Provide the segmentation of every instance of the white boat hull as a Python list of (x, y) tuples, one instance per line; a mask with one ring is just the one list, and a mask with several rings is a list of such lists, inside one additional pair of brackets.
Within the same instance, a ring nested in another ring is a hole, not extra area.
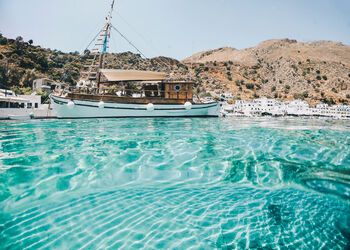
[(51, 105), (58, 118), (106, 118), (129, 117), (218, 117), (220, 112), (220, 104), (216, 102), (201, 104), (193, 104), (191, 109), (186, 109), (184, 105), (178, 104), (154, 104), (154, 110), (148, 110), (145, 104), (108, 103), (104, 103), (103, 107), (99, 107), (99, 102), (93, 101), (72, 100), (57, 96), (51, 95)]
[(39, 119), (56, 118), (56, 114), (50, 109), (49, 108), (47, 104), (43, 104), (45, 105), (42, 105), (38, 108), (29, 109), (23, 108), (0, 108), (0, 120), (12, 119), (13, 120), (23, 120), (35, 118), (33, 119)]

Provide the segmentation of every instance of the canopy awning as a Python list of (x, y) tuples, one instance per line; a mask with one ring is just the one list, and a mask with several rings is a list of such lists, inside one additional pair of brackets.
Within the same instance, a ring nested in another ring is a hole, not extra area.
[(133, 70), (121, 70), (105, 69), (101, 69), (100, 71), (105, 78), (106, 78), (107, 82), (112, 82), (133, 81), (161, 81), (165, 79), (166, 79), (167, 74), (162, 72), (143, 71)]
[(29, 100), (17, 97), (5, 96), (0, 96), (0, 101), (6, 102), (19, 103), (27, 103), (31, 102)]

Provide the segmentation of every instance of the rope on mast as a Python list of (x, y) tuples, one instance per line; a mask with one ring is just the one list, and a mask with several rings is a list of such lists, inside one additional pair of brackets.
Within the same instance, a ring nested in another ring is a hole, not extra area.
[[(121, 13), (117, 13), (117, 14), (125, 24), (127, 24), (135, 33), (136, 34), (143, 39), (145, 43), (150, 47), (148, 48), (152, 47), (153, 52), (157, 52), (155, 53), (160, 54), (159, 51), (154, 48), (153, 43), (152, 45), (150, 41), (146, 41), (148, 40), (132, 26), (124, 17), (119, 14)], [(157, 61), (158, 64), (162, 64), (166, 66), (168, 68), (172, 68), (172, 65), (166, 61), (161, 58), (161, 56), (159, 56), (152, 59), (156, 61)]]
[(102, 30), (99, 30), (99, 31), (91, 41), (86, 48), (85, 51), (88, 50), (92, 43), (95, 42), (97, 37), (101, 34)]
[(112, 25), (110, 26), (123, 38), (139, 53), (145, 58), (147, 58), (132, 42), (117, 29), (117, 28)]
[[(112, 25), (110, 26), (123, 38), (140, 54), (146, 59), (149, 58), (143, 54), (129, 39), (125, 36), (116, 28)], [(168, 66), (171, 70), (172, 66), (173, 65), (166, 63), (168, 62), (164, 62), (161, 58), (154, 58), (154, 60), (159, 62), (166, 66), (168, 69)]]
[[(115, 27), (114, 26), (111, 22), (113, 9), (114, 9), (115, 0), (112, 1), (111, 10), (108, 18), (109, 23), (106, 25), (108, 25), (112, 28), (124, 39), (139, 53), (146, 59), (148, 58), (124, 35)], [(167, 67), (172, 68), (172, 65), (162, 59), (163, 58), (158, 57), (153, 59), (161, 63)], [(122, 20), (125, 22), (130, 26), (132, 26), (126, 22), (126, 20)], [(139, 36), (141, 35), (139, 34), (138, 34)], [(144, 37), (143, 39), (145, 40)]]

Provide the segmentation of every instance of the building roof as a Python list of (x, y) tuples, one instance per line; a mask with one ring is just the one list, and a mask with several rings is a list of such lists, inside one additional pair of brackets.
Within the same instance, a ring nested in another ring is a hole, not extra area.
[(19, 103), (26, 103), (30, 102), (29, 100), (17, 97), (11, 96), (0, 96), (0, 101), (6, 102)]

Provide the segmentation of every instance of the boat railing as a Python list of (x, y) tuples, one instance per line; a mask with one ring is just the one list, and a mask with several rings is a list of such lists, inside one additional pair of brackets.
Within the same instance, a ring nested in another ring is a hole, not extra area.
[(189, 100), (193, 98), (192, 91), (188, 91), (184, 90), (176, 91), (174, 90), (168, 91), (156, 89), (131, 89), (125, 88), (117, 89), (107, 88), (99, 87), (101, 88), (81, 87), (69, 87), (62, 91), (61, 91), (60, 95), (62, 94), (69, 93), (76, 94), (95, 95), (123, 97), (136, 98), (161, 98), (180, 99)]

